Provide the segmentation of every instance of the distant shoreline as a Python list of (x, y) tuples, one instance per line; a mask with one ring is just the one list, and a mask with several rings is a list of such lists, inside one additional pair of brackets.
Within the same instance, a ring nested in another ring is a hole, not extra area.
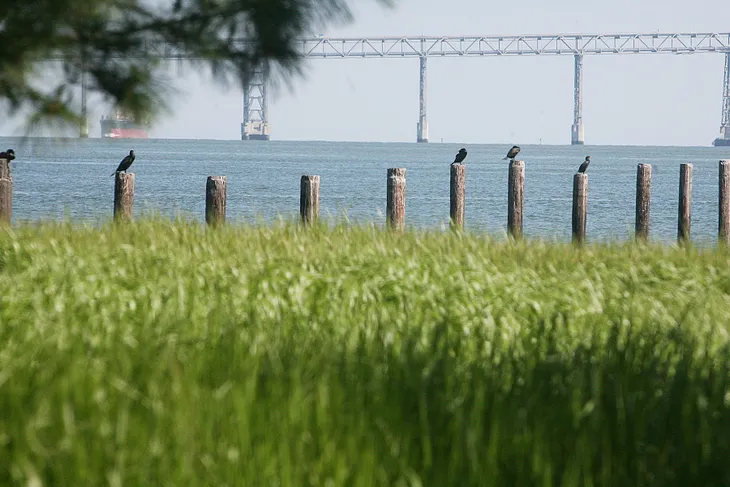
[[(86, 143), (90, 141), (103, 141), (113, 144), (140, 144), (166, 142), (215, 142), (226, 143), (239, 142), (247, 145), (258, 144), (343, 144), (352, 145), (375, 144), (412, 145), (426, 148), (433, 145), (453, 147), (465, 145), (483, 147), (489, 146), (496, 147), (510, 147), (514, 142), (473, 142), (455, 141), (433, 142), (425, 144), (409, 141), (375, 141), (304, 139), (273, 139), (269, 141), (243, 141), (236, 139), (220, 139), (202, 138), (198, 139), (180, 138), (151, 137), (147, 139), (103, 139), (99, 137), (91, 137), (84, 139), (76, 137), (56, 136), (32, 136), (28, 137), (7, 135), (0, 135), (0, 140), (29, 141), (82, 141)], [(669, 148), (692, 149), (710, 149), (729, 152), (727, 147), (715, 147), (710, 144), (706, 145), (687, 145), (625, 144), (591, 144), (579, 145), (548, 143), (519, 143), (523, 147), (544, 147), (559, 148), (574, 147), (577, 153), (596, 148), (632, 147), (643, 148)]]

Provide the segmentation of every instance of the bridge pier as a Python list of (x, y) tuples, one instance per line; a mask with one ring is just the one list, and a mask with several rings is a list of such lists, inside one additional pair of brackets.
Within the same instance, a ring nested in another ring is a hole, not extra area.
[(720, 131), (720, 137), (715, 139), (713, 142), (713, 146), (730, 146), (730, 52), (726, 52), (725, 55), (724, 71), (723, 86), (722, 111)]
[(81, 119), (79, 129), (79, 138), (88, 138), (89, 134), (88, 120), (87, 109), (87, 91), (86, 74), (85, 69), (81, 74)]
[(241, 140), (270, 140), (270, 134), (267, 113), (267, 78), (266, 74), (262, 68), (256, 68), (249, 80), (245, 80), (243, 88), (243, 122), (241, 125)]
[(428, 143), (428, 128), (426, 111), (427, 65), (427, 58), (424, 54), (420, 56), (419, 83), (419, 117), (417, 125), (417, 143)]
[(571, 145), (584, 145), (584, 135), (582, 115), (582, 82), (583, 56), (581, 53), (574, 56), (575, 65), (574, 76), (574, 118), (571, 130)]

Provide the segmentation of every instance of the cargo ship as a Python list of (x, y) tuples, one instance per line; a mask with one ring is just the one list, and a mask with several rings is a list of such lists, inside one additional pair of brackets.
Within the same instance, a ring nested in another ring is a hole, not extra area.
[(149, 138), (149, 124), (136, 122), (133, 117), (129, 116), (121, 110), (116, 109), (114, 116), (102, 116), (100, 121), (101, 127), (101, 134), (102, 138), (146, 139)]

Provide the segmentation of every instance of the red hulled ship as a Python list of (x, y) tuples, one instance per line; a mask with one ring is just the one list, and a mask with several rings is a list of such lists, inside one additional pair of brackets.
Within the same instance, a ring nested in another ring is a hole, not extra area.
[(121, 110), (117, 109), (113, 117), (103, 115), (100, 121), (101, 127), (101, 134), (102, 138), (115, 138), (144, 139), (149, 138), (148, 124), (136, 122), (133, 118), (125, 113)]

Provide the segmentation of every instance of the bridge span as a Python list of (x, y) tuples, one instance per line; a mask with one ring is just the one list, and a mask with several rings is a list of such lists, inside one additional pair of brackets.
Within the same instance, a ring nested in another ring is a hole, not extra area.
[[(571, 145), (582, 145), (584, 141), (582, 102), (583, 57), (587, 55), (723, 53), (725, 57), (720, 135), (712, 144), (730, 146), (730, 33), (626, 33), (622, 34), (569, 34), (490, 36), (442, 36), (335, 38), (320, 36), (297, 40), (300, 54), (307, 59), (377, 58), (419, 58), (419, 112), (416, 125), (416, 142), (428, 143), (427, 98), (427, 58), (433, 57), (545, 56), (560, 55), (574, 56), (574, 98), (573, 123), (571, 127)], [(270, 131), (267, 104), (266, 74), (259, 70), (246, 82), (243, 91), (243, 122), (240, 127), (242, 140), (270, 140)], [(189, 55), (173, 46), (163, 43), (148, 45), (150, 53), (164, 59), (187, 59)]]

